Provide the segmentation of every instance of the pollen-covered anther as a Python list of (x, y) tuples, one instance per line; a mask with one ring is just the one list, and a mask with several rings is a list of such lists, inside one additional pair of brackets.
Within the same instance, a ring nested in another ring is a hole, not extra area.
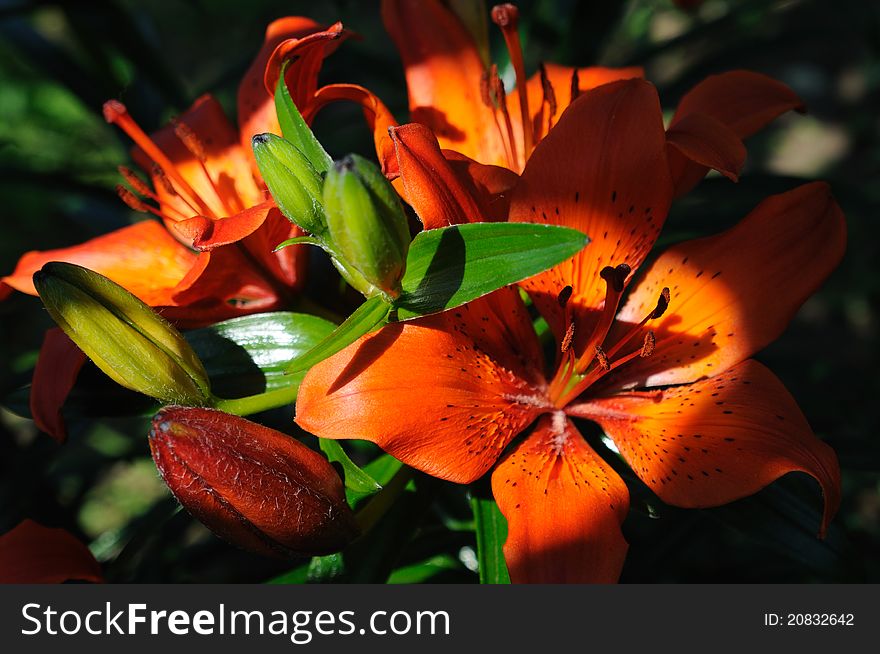
[(570, 94), (570, 103), (575, 101), (579, 96), (581, 92), (579, 84), (579, 74), (577, 69), (575, 68), (572, 73), (571, 81)]
[(600, 368), (602, 368), (605, 372), (611, 369), (609, 358), (604, 350), (601, 346), (597, 345), (595, 347), (596, 359)]
[(481, 99), (484, 105), (490, 108), (494, 108), (494, 104), (492, 100), (491, 92), (489, 71), (485, 70), (482, 74), (480, 80), (480, 93)]
[(176, 136), (184, 145), (191, 154), (203, 163), (207, 161), (207, 155), (201, 141), (194, 131), (187, 124), (176, 119), (172, 119), (172, 123), (174, 130)]
[(555, 92), (546, 70), (546, 67), (543, 62), (539, 62), (539, 70), (544, 102), (548, 103), (549, 109), (549, 113), (551, 117), (555, 116), (558, 108)]
[(640, 354), (641, 357), (644, 358), (650, 357), (654, 352), (656, 344), (655, 336), (653, 331), (649, 331), (645, 335), (642, 348)]
[(561, 343), (561, 352), (566, 353), (570, 349), (575, 331), (573, 322), (569, 322), (567, 329)]
[(152, 175), (157, 183), (162, 186), (163, 190), (170, 195), (174, 196), (178, 195), (174, 187), (162, 168), (157, 164), (153, 162), (151, 170)]
[(152, 196), (153, 194), (150, 188), (134, 171), (127, 167), (119, 165), (117, 169), (119, 173), (132, 188), (136, 192), (145, 196)]
[(152, 207), (151, 207), (139, 198), (129, 189), (121, 185), (116, 185), (116, 191), (118, 195), (128, 207), (136, 211), (146, 213), (151, 212)]
[(655, 308), (650, 315), (650, 319), (656, 319), (662, 316), (668, 308), (671, 297), (670, 290), (667, 286), (662, 289)]

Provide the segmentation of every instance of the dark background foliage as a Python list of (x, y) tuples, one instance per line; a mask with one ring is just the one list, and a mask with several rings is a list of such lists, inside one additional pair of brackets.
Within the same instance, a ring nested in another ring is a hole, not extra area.
[[(880, 288), (877, 216), (880, 193), (880, 4), (861, 0), (706, 0), (696, 12), (681, 12), (667, 0), (596, 2), (572, 0), (520, 1), (527, 66), (533, 71), (540, 59), (569, 64), (644, 65), (667, 110), (702, 76), (735, 68), (752, 68), (787, 82), (805, 99), (810, 111), (806, 116), (787, 115), (749, 142), (748, 168), (737, 186), (714, 175), (674, 207), (662, 239), (666, 243), (719, 231), (735, 222), (764, 197), (818, 177), (829, 181), (848, 218), (849, 242), (846, 258), (820, 292), (806, 303), (782, 338), (758, 356), (786, 382), (817, 434), (837, 450), (843, 471), (843, 504), (826, 540), (815, 539), (821, 498), (814, 482), (792, 474), (754, 497), (714, 510), (680, 510), (665, 506), (630, 475), (634, 506), (624, 528), (631, 547), (622, 581), (880, 582), (880, 455), (877, 412), (879, 354), (876, 337)], [(0, 187), (3, 230), (0, 239), (0, 272), (10, 272), (21, 252), (77, 243), (138, 219), (114, 196), (115, 165), (128, 162), (126, 138), (102, 121), (100, 107), (107, 98), (121, 98), (148, 132), (182, 110), (202, 92), (214, 93), (233, 116), (237, 83), (260, 44), (266, 23), (285, 14), (305, 14), (328, 23), (340, 19), (364, 38), (346, 43), (324, 66), (322, 80), (362, 83), (375, 91), (402, 121), (407, 113), (401, 64), (380, 22), (377, 2), (338, 0), (331, 2), (192, 0), (176, 2), (3, 0), (0, 4)], [(71, 414), (71, 438), (63, 447), (33, 429), (22, 398), (48, 318), (38, 300), (18, 294), (0, 304), (0, 392), (6, 399), (0, 417), (0, 533), (27, 516), (69, 528), (91, 546), (112, 581), (263, 581), (291, 567), (250, 556), (218, 541), (178, 507), (157, 476), (146, 446), (146, 418), (124, 417), (95, 421)], [(389, 537), (374, 546), (383, 557), (366, 572), (370, 580), (413, 581), (471, 581), (474, 540), (469, 510), (460, 487), (424, 483), (394, 514)], [(338, 106), (320, 115), (315, 130), (334, 156), (353, 150), (371, 155), (371, 140), (357, 108)], [(290, 410), (264, 417), (289, 432)], [(505, 62), (500, 38), (493, 33), (493, 59)], [(317, 262), (315, 280), (331, 274)]]

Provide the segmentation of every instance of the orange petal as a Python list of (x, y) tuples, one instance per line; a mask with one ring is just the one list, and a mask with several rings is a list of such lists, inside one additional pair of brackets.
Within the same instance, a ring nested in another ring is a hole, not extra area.
[[(735, 227), (719, 235), (675, 245), (661, 255), (632, 292), (618, 318), (625, 323), (638, 323), (656, 304), (661, 288), (669, 287), (672, 299), (664, 316), (647, 324), (657, 335), (654, 355), (624, 365), (615, 381), (620, 384), (651, 386), (681, 383), (716, 374), (753, 355), (780, 335), (803, 302), (815, 291), (843, 257), (846, 237), (844, 217), (826, 184), (816, 182), (765, 200)], [(616, 342), (613, 333), (608, 342)]]
[(303, 231), (283, 216), (277, 208), (273, 208), (268, 214), (262, 226), (242, 242), (247, 251), (259, 262), (266, 275), (278, 280), (291, 291), (297, 291), (302, 289), (306, 281), (310, 245), (293, 245), (274, 252), (275, 248), (282, 242), (288, 239), (306, 235)]
[(64, 333), (60, 328), (53, 328), (46, 331), (34, 371), (30, 393), (30, 410), (36, 426), (60, 443), (66, 442), (67, 434), (66, 424), (61, 409), (68, 396), (87, 357)]
[[(674, 129), (680, 121), (693, 114), (704, 114), (727, 126), (739, 139), (745, 139), (760, 130), (781, 114), (791, 110), (804, 111), (803, 103), (788, 86), (761, 74), (742, 69), (708, 77), (699, 83), (683, 97), (671, 122), (670, 128)], [(670, 155), (670, 167), (675, 181), (676, 197), (683, 195), (694, 187), (709, 169), (691, 160), (679, 153), (673, 151)]]
[(229, 318), (278, 308), (279, 298), (273, 284), (253, 268), (246, 257), (239, 249), (227, 246), (200, 253), (195, 264), (184, 279), (173, 290), (170, 306), (161, 308), (163, 316), (183, 327), (195, 327)]
[[(264, 193), (255, 181), (247, 153), (239, 144), (239, 137), (220, 105), (211, 95), (203, 95), (177, 119), (194, 133), (206, 157), (204, 166), (176, 135), (173, 125), (167, 125), (149, 136), (172, 163), (177, 171), (216, 217), (233, 215), (265, 200)], [(164, 209), (173, 219), (166, 224), (173, 231), (175, 221), (192, 217), (200, 212), (185, 202), (179, 193), (169, 193), (159, 178), (153, 173), (153, 185)], [(152, 162), (142, 150), (136, 147), (131, 155), (144, 170), (152, 171)]]
[(468, 188), (464, 186), (441, 151), (436, 136), (426, 127), (417, 122), (390, 129), (391, 139), (394, 145), (403, 192), (402, 197), (415, 211), (426, 229), (430, 229), (471, 222), (481, 222), (486, 220), (479, 205)]
[(587, 444), (563, 413), (541, 418), (533, 433), (504, 459), (492, 474), (492, 489), (500, 509), (508, 521), (508, 537), (504, 547), (505, 557), (513, 583), (614, 583), (618, 580), (628, 548), (620, 527), (628, 511), (629, 495), (626, 486), (620, 478)]
[(273, 98), (283, 63), (287, 61), (292, 63), (286, 68), (285, 81), (294, 104), (302, 111), (308, 106), (317, 89), (318, 74), (324, 59), (335, 51), (344, 39), (349, 37), (353, 33), (343, 29), (342, 23), (337, 22), (323, 30), (307, 34), (299, 38), (289, 38), (280, 43), (272, 53), (265, 68), (264, 81), (266, 92)]
[(751, 495), (786, 473), (798, 471), (811, 475), (819, 482), (826, 500), (820, 534), (824, 533), (840, 502), (840, 472), (834, 451), (816, 438), (794, 400), (775, 376), (755, 360), (748, 360), (713, 378), (658, 391), (626, 394), (595, 400), (567, 409), (569, 413), (596, 421), (605, 429), (635, 472), (666, 502), (679, 506), (696, 508), (717, 506)]
[(373, 132), (376, 151), (383, 173), (390, 176), (396, 173), (396, 160), (393, 147), (388, 132), (390, 127), (398, 125), (391, 113), (383, 103), (373, 93), (361, 86), (352, 84), (330, 84), (317, 90), (310, 105), (304, 112), (304, 116), (309, 123), (316, 113), (327, 104), (338, 101), (350, 101), (359, 104), (363, 109), (365, 118), (369, 128)]
[(33, 583), (56, 584), (72, 580), (99, 583), (103, 582), (101, 568), (86, 546), (65, 530), (45, 527), (27, 518), (11, 530), (0, 537), (0, 584), (24, 584)]
[(312, 33), (323, 31), (323, 27), (309, 18), (296, 16), (277, 19), (268, 25), (263, 45), (248, 69), (238, 88), (237, 108), (241, 137), (241, 146), (248, 152), (251, 147), (251, 139), (254, 134), (270, 132), (279, 135), (281, 134), (274, 106), (274, 87), (271, 93), (267, 92), (264, 82), (266, 67), (271, 55), (282, 42), (291, 39), (300, 39)]
[(481, 82), (484, 66), (472, 37), (457, 17), (436, 0), (383, 0), (382, 7), (383, 22), (400, 52), (406, 75), (411, 120), (425, 125), (436, 134), (442, 148), (455, 150), (485, 164), (504, 165), (507, 160), (503, 141), (495, 123), (494, 111), (484, 104), (481, 95)]
[(746, 149), (740, 138), (728, 127), (716, 119), (702, 113), (693, 113), (684, 117), (667, 131), (668, 142), (677, 152), (693, 162), (720, 172), (733, 181), (737, 181), (739, 173), (745, 163)]
[(297, 424), (320, 437), (370, 440), (405, 463), (434, 476), (459, 483), (469, 483), (484, 474), (499, 457), (504, 447), (547, 407), (540, 389), (540, 350), (525, 307), (513, 289), (505, 289), (452, 311), (410, 322), (389, 325), (312, 368), (301, 385), (297, 402)]
[(450, 150), (443, 150), (443, 154), (461, 184), (466, 187), (480, 208), (480, 214), (484, 220), (494, 222), (502, 222), (508, 219), (511, 194), (519, 176), (509, 169), (499, 166), (482, 164), (460, 153)]
[(175, 225), (175, 230), (189, 241), (195, 249), (205, 251), (240, 241), (249, 236), (262, 226), (271, 210), (275, 209), (275, 204), (271, 200), (247, 209), (237, 214), (219, 219), (213, 219), (202, 216), (196, 216), (180, 222)]
[(514, 190), (510, 210), (510, 221), (557, 224), (580, 229), (592, 240), (577, 256), (522, 284), (560, 339), (564, 329), (557, 295), (568, 284), (574, 292), (569, 304), (575, 310), (576, 333), (586, 336), (590, 330), (581, 327), (590, 323), (589, 310), (598, 307), (604, 298), (604, 286), (599, 275), (603, 267), (626, 263), (634, 268), (640, 264), (654, 243), (667, 214), (673, 194), (666, 161), (666, 141), (659, 102), (655, 88), (645, 81), (634, 79), (604, 85), (580, 96), (568, 109), (548, 136), (538, 144)]
[(13, 274), (2, 279), (4, 283), (24, 293), (36, 295), (31, 276), (48, 261), (63, 261), (84, 266), (109, 278), (123, 286), (146, 303), (155, 306), (169, 302), (171, 290), (183, 279), (194, 265), (196, 256), (172, 237), (157, 221), (144, 221), (93, 239), (72, 247), (47, 251), (26, 253), (19, 261)]

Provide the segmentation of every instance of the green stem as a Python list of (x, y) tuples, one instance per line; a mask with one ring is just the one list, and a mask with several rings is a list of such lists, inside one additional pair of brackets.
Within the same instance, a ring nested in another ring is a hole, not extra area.
[(228, 399), (214, 398), (213, 403), (214, 408), (235, 415), (245, 416), (285, 406), (293, 403), (297, 398), (298, 385), (291, 386), (266, 392), (261, 394), (234, 399)]

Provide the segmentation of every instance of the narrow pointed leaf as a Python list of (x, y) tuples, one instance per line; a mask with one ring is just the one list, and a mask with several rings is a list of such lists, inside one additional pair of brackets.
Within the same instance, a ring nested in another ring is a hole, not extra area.
[(382, 486), (360, 468), (351, 460), (338, 441), (323, 438), (318, 440), (320, 448), (331, 462), (340, 464), (344, 473), (344, 480), (346, 488), (360, 495), (371, 495), (381, 490)]
[(514, 284), (546, 270), (574, 255), (588, 243), (589, 239), (579, 231), (557, 226), (522, 223), (471, 223), (420, 232), (415, 238), (409, 250), (402, 285), (403, 291), (393, 304), (397, 320), (406, 320), (454, 308), (510, 284)]
[(319, 173), (326, 173), (333, 161), (306, 123), (291, 97), (285, 81), (284, 70), (281, 71), (275, 93), (275, 104), (277, 114), (284, 138), (294, 144), (310, 161)]
[(376, 296), (367, 300), (353, 313), (331, 334), (308, 352), (292, 361), (287, 369), (288, 373), (292, 374), (306, 370), (319, 362), (340, 351), (385, 321), (391, 308), (390, 304), (380, 296)]
[(470, 499), (475, 521), (478, 555), (480, 582), (484, 584), (510, 584), (510, 579), (502, 548), (507, 537), (507, 524), (496, 503), (492, 498), (474, 497)]
[(311, 236), (301, 236), (288, 239), (280, 243), (274, 248), (273, 252), (277, 252), (292, 245), (303, 244), (313, 245), (318, 247), (325, 248), (326, 246), (321, 240)]

